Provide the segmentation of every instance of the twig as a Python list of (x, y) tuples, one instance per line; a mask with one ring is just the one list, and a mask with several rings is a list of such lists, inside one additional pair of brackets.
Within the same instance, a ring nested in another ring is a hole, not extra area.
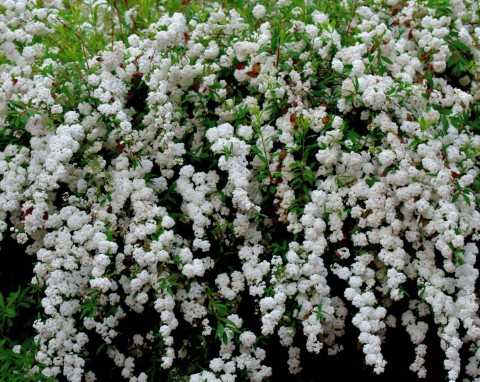
[(358, 6), (358, 2), (355, 2), (353, 6), (351, 17), (346, 30), (346, 36), (348, 36), (350, 32), (351, 24), (355, 15), (356, 10)]
[(119, 10), (118, 7), (117, 0), (113, 0), (113, 1), (117, 16), (120, 28), (121, 38), (122, 36), (122, 41), (125, 42), (125, 37), (123, 31), (122, 23)]

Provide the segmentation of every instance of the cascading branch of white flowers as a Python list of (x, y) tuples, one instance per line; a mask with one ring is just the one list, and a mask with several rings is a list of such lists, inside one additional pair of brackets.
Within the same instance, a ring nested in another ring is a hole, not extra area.
[[(188, 18), (182, 13), (165, 14), (147, 28), (113, 43), (103, 52), (84, 51), (85, 63), (56, 62), (54, 49), (47, 50), (43, 42), (61, 22), (62, 1), (0, 0), (0, 231), (27, 246), (27, 252), (36, 258), (34, 283), (42, 290), (42, 316), (34, 324), (39, 347), (33, 372), (74, 381), (95, 381), (95, 370), (89, 370), (88, 342), (94, 337), (126, 380), (142, 382), (165, 369), (171, 380), (209, 381), (268, 380), (273, 368), (266, 361), (268, 336), (277, 336), (287, 355), (290, 374), (301, 372), (301, 353), (340, 353), (347, 320), (357, 327), (367, 366), (381, 374), (388, 365), (381, 352), (390, 327), (403, 326), (411, 338), (416, 357), (410, 369), (425, 378), (426, 333), (429, 329), (439, 336), (449, 381), (480, 379), (480, 329), (477, 256), (480, 225), (479, 201), (480, 109), (480, 10), (477, 0), (357, 1), (252, 4), (237, 10), (212, 3)], [(104, 1), (84, 1), (85, 8), (94, 9), (99, 20), (82, 26), (85, 36), (111, 27), (101, 21), (115, 6)], [(123, 15), (124, 32), (136, 22), (137, 5)], [(408, 299), (407, 309), (395, 317), (391, 309)], [(132, 336), (121, 330), (123, 322), (135, 323)], [(151, 368), (146, 356), (157, 359)], [(428, 316), (436, 325), (427, 327)]]

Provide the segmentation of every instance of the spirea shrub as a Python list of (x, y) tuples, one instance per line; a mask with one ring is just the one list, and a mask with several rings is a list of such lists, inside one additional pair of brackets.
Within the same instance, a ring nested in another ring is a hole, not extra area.
[[(476, 0), (384, 0), (296, 2), (190, 3), (186, 1), (170, 3), (114, 1), (0, 0), (0, 231), (24, 245), (27, 253), (35, 258), (33, 285), (39, 293), (39, 315), (34, 323), (36, 348), (25, 378), (95, 381), (90, 361), (103, 354), (124, 379), (134, 382), (151, 380), (230, 381), (269, 381), (273, 366), (266, 361), (270, 341), (275, 337), (285, 349), (290, 374), (301, 372), (303, 353), (341, 353), (346, 323), (355, 325), (368, 368), (379, 375), (388, 365), (381, 348), (393, 327), (402, 327), (413, 343), (411, 371), (425, 378), (426, 332), (438, 335), (449, 381), (480, 379), (480, 323), (478, 299), (479, 179), (480, 129), (480, 8)], [(23, 355), (28, 350), (17, 344), (11, 354)]]

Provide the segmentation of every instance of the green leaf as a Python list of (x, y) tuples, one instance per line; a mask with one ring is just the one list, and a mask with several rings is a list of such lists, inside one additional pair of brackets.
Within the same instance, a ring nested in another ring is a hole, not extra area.
[(381, 56), (380, 58), (385, 62), (391, 65), (394, 63), (389, 59), (389, 58), (385, 56)]
[(106, 346), (106, 343), (102, 343), (97, 349), (96, 351), (96, 355), (99, 355)]
[(462, 190), (462, 188), (458, 180), (459, 179), (454, 179), (454, 183), (458, 191), (459, 189), (459, 191)]
[(442, 115), (441, 121), (444, 128), (445, 129), (447, 130), (449, 126), (448, 119), (445, 115), (443, 117)]
[(15, 309), (13, 307), (9, 306), (7, 306), (5, 310), (5, 313), (6, 317), (15, 317), (16, 315)]
[(472, 52), (471, 51), (471, 49), (465, 44), (458, 40), (456, 40), (452, 42), (452, 45), (460, 51), (468, 53)]
[(452, 201), (452, 203), (455, 203), (458, 199), (460, 195), (460, 193), (458, 192), (453, 196)]
[(19, 288), (17, 291), (13, 292), (10, 293), (7, 299), (7, 305), (12, 305), (17, 298), (19, 297), (21, 289)]
[(374, 184), (380, 181), (378, 178), (370, 178), (372, 179), (367, 179), (366, 181), (367, 185), (371, 188)]
[(222, 338), (225, 331), (225, 328), (222, 322), (218, 321), (216, 335), (218, 338)]

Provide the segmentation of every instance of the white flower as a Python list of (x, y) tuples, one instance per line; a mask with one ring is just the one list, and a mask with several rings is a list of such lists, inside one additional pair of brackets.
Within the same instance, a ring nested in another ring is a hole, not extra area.
[(58, 104), (55, 104), (51, 106), (51, 110), (50, 108), (52, 114), (60, 114), (64, 111), (63, 110), (62, 106)]
[(70, 124), (72, 124), (78, 122), (79, 115), (77, 112), (73, 111), (67, 111), (69, 112), (65, 113), (64, 118), (65, 123)]
[(217, 43), (213, 40), (212, 40), (207, 47), (204, 52), (204, 55), (206, 59), (214, 59), (218, 56), (219, 52), (219, 48)]
[(368, 87), (363, 93), (362, 98), (366, 107), (370, 107), (374, 110), (380, 110), (385, 105), (386, 99), (385, 92), (384, 94), (383, 89), (378, 86), (373, 85)]
[(260, 46), (258, 43), (246, 41), (241, 41), (243, 42), (238, 42), (234, 44), (234, 48), (237, 59), (241, 62), (245, 61), (246, 60), (248, 56), (252, 55), (257, 52), (260, 48)]
[(148, 301), (148, 294), (146, 292), (142, 292), (137, 295), (136, 300), (138, 303), (143, 305), (144, 304)]
[(260, 19), (264, 17), (266, 12), (266, 7), (260, 4), (256, 4), (252, 11), (253, 16), (257, 19)]
[(243, 346), (248, 347), (250, 347), (255, 343), (256, 337), (253, 332), (249, 331), (244, 331), (240, 336), (240, 340)]
[(20, 354), (21, 350), (21, 345), (16, 345), (12, 348), (12, 352), (17, 353), (15, 354)]
[(334, 59), (333, 61), (332, 59), (332, 69), (339, 73), (342, 73), (344, 68), (344, 67), (343, 63), (339, 60), (338, 59)]

